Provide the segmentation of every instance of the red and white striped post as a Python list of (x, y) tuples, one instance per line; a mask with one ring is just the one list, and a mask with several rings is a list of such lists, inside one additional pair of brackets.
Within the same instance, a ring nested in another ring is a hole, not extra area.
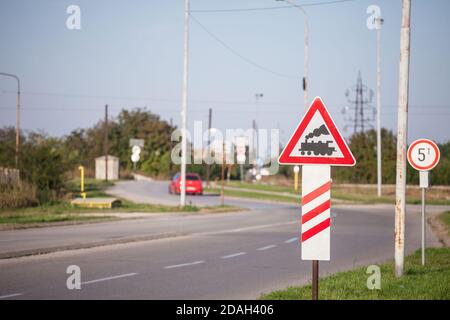
[(302, 208), (301, 231), (301, 250), (302, 260), (312, 260), (312, 299), (317, 300), (318, 296), (319, 260), (330, 261), (330, 192), (331, 182), (329, 165), (302, 165), (302, 197), (301, 204)]
[(301, 260), (313, 260), (312, 299), (318, 300), (318, 287), (319, 261), (330, 261), (330, 210), (331, 166), (353, 166), (356, 162), (342, 135), (339, 131), (320, 97), (316, 97), (297, 127), (286, 146), (281, 153), (278, 160), (279, 164), (286, 165), (302, 165), (302, 198), (301, 203), (302, 207), (301, 230)]

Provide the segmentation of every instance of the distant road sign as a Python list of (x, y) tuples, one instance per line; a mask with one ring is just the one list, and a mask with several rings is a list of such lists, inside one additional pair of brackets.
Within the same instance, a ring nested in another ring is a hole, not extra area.
[(133, 153), (131, 157), (132, 162), (137, 162), (141, 159), (140, 158), (139, 154), (135, 153)]
[(408, 161), (413, 168), (420, 171), (427, 171), (431, 170), (438, 164), (440, 157), (440, 152), (438, 146), (432, 141), (428, 139), (418, 139), (413, 142), (408, 149), (407, 155), (408, 157)]
[(141, 149), (138, 145), (134, 145), (132, 148), (132, 152), (138, 154), (140, 154), (141, 150)]
[(129, 145), (130, 147), (137, 146), (141, 147), (141, 149), (144, 145), (144, 139), (135, 139), (131, 138), (133, 139), (129, 139)]
[(280, 155), (278, 162), (281, 164), (323, 164), (343, 166), (354, 166), (355, 160), (351, 152), (344, 139), (337, 128), (322, 100), (318, 97), (316, 97), (304, 116), (288, 143)]
[(246, 149), (247, 141), (246, 137), (236, 137), (235, 142), (236, 146), (237, 160), (238, 164), (244, 164), (246, 160)]

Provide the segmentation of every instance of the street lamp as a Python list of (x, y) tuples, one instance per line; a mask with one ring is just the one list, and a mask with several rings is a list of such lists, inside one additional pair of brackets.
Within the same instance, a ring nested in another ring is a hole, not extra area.
[(16, 147), (15, 160), (15, 164), (16, 170), (18, 167), (18, 156), (19, 152), (20, 136), (20, 81), (19, 77), (13, 74), (8, 73), (0, 72), (0, 75), (13, 78), (17, 81), (18, 90), (17, 91), (17, 98), (16, 119)]
[(306, 12), (303, 8), (302, 6), (296, 4), (290, 0), (275, 0), (278, 1), (283, 1), (297, 8), (301, 11), (305, 18), (304, 39), (304, 74), (302, 86), (303, 86), (304, 96), (304, 102), (305, 112), (308, 108), (308, 88), (309, 84), (308, 71), (308, 58), (309, 36), (309, 25), (308, 16)]

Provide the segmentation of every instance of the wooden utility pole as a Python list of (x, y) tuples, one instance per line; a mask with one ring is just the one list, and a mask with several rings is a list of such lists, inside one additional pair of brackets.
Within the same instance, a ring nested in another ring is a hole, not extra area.
[(105, 162), (105, 180), (108, 181), (108, 138), (108, 106), (106, 103), (105, 108), (105, 120), (104, 139), (104, 144)]
[(411, 0), (403, 0), (402, 19), (400, 41), (399, 85), (398, 108), (397, 143), (396, 183), (395, 227), (395, 274), (397, 278), (403, 275), (404, 259), (405, 223), (406, 199), (406, 159), (407, 137), (408, 102), (409, 80), (410, 41), (410, 22)]
[(16, 80), (17, 82), (17, 88), (16, 109), (16, 136), (15, 157), (15, 167), (17, 170), (19, 166), (18, 164), (19, 160), (20, 142), (20, 113), (21, 109), (20, 104), (20, 99), (21, 89), (20, 81), (19, 77), (13, 74), (2, 72), (0, 72), (0, 76), (4, 76), (12, 78)]
[(225, 142), (223, 142), (222, 157), (221, 175), (221, 198), (220, 203), (222, 207), (224, 204), (224, 179), (225, 161)]

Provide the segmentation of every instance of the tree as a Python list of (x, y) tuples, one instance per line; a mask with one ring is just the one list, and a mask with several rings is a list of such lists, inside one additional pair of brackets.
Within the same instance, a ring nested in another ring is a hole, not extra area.
[[(352, 135), (349, 140), (349, 146), (356, 160), (356, 165), (353, 167), (333, 167), (333, 178), (341, 182), (358, 183), (370, 183), (372, 184), (377, 182), (377, 165), (376, 142), (376, 130), (368, 130), (370, 131), (358, 132)], [(382, 147), (382, 183), (395, 183), (396, 171), (396, 139), (392, 131), (383, 128), (381, 131)]]

